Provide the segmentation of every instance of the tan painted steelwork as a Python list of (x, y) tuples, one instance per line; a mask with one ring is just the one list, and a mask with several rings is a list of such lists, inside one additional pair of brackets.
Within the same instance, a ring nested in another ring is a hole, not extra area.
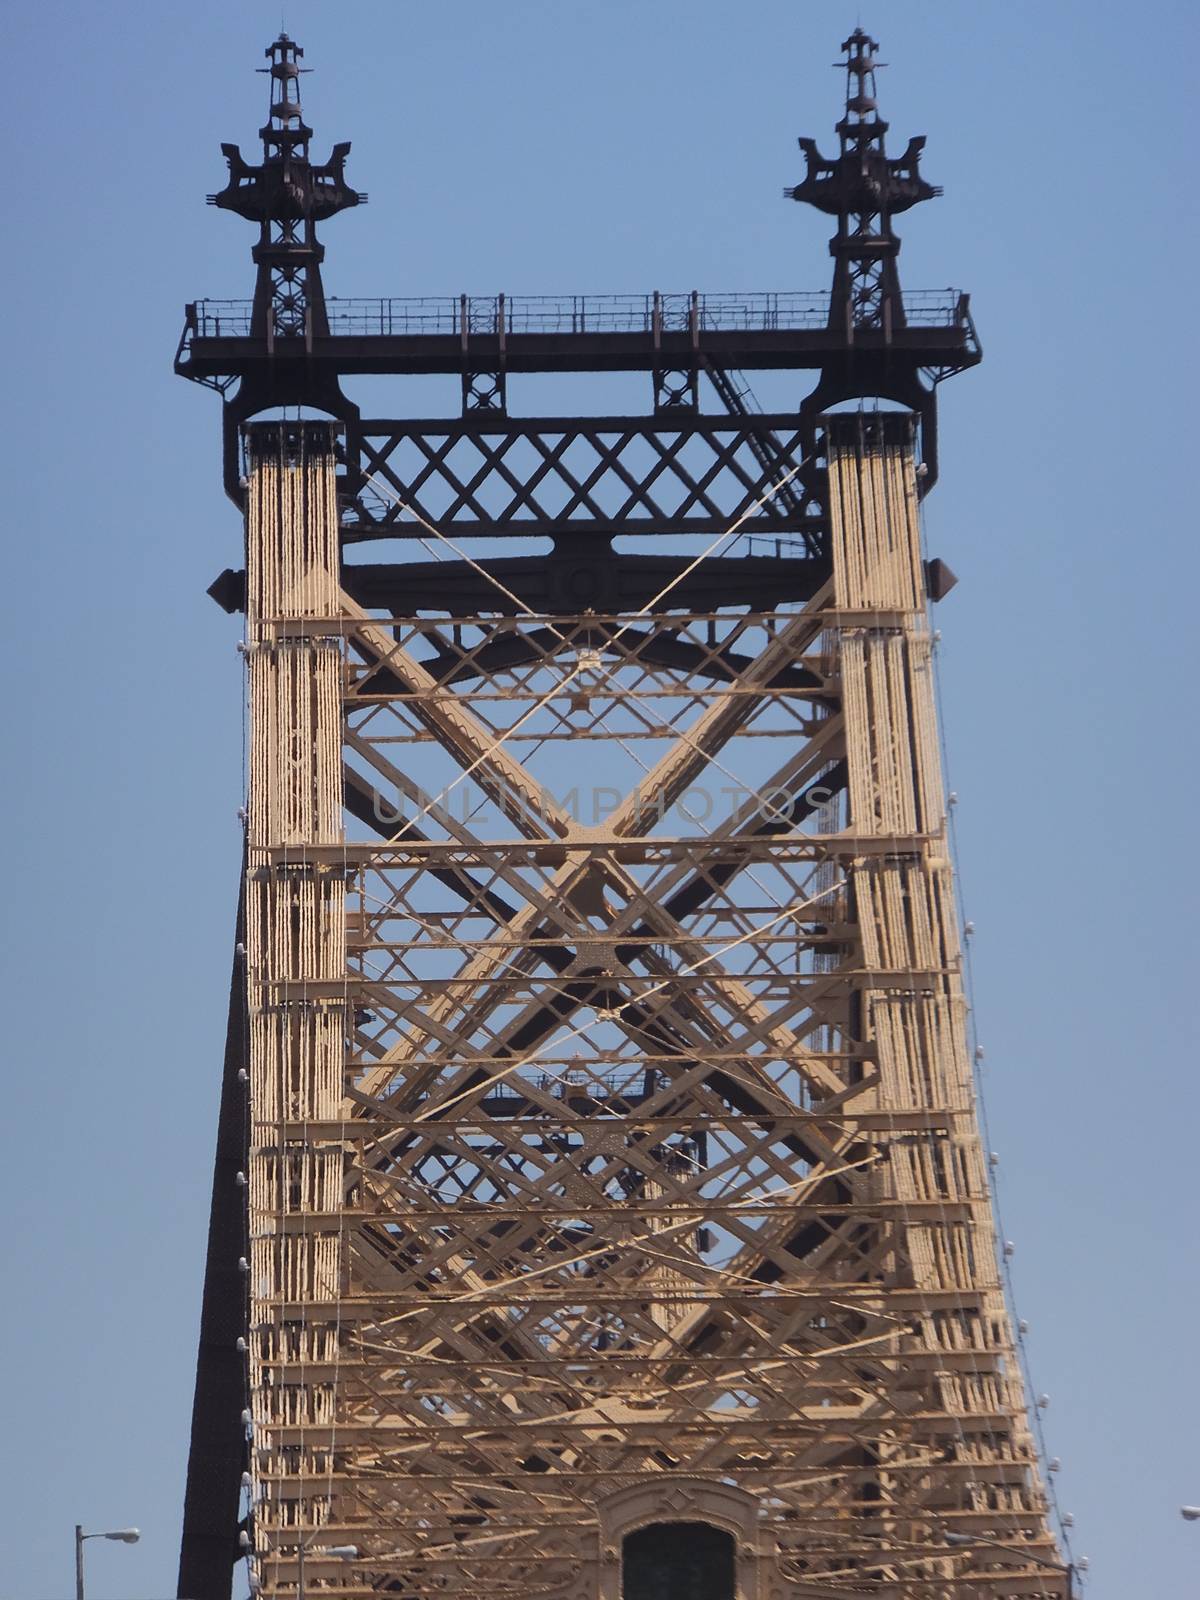
[(458, 1600), (617, 1600), (624, 1536), (651, 1523), (708, 1521), (736, 1538), (738, 1600), (1064, 1596), (1069, 1587), (1050, 1534), (996, 1260), (987, 1178), (975, 1116), (938, 750), (909, 418), (841, 418), (827, 435), (833, 577), (811, 602), (766, 613), (649, 609), (630, 615), (530, 616), (505, 603), (474, 617), (370, 617), (339, 591), (330, 429), (254, 430), (248, 496), (248, 638), (252, 735), (246, 940), (251, 1017), (251, 1353), (255, 1572), (270, 1597), (306, 1593)]

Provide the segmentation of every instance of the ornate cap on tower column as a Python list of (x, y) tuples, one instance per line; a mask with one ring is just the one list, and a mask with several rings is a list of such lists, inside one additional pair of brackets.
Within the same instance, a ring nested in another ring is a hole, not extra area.
[(309, 350), (314, 337), (329, 333), (319, 266), (325, 253), (316, 236), (316, 223), (367, 200), (367, 196), (350, 188), (344, 179), (344, 164), (351, 147), (349, 141), (335, 145), (328, 161), (320, 165), (311, 162), (309, 147), (312, 131), (304, 122), (299, 92), (303, 49), (283, 33), (264, 52), (269, 60), (270, 98), (268, 123), (259, 130), (264, 152), (261, 165), (247, 164), (237, 145), (226, 143), (221, 147), (229, 166), (230, 178), (224, 190), (208, 197), (209, 202), (260, 224), (260, 239), (252, 254), (258, 268), (250, 335), (263, 338), (272, 349), (276, 340), (303, 340)]
[(785, 195), (838, 218), (838, 231), (829, 244), (835, 263), (830, 328), (844, 328), (849, 341), (857, 328), (880, 328), (886, 334), (905, 325), (897, 265), (900, 242), (891, 227), (892, 216), (942, 192), (919, 176), (919, 159), (925, 143), (924, 135), (912, 138), (901, 157), (888, 157), (884, 141), (889, 126), (878, 114), (875, 80), (878, 44), (859, 27), (842, 45), (846, 60), (834, 65), (847, 73), (845, 114), (836, 127), (840, 152), (834, 160), (822, 157), (813, 138), (798, 139), (808, 167), (803, 182), (784, 191)]

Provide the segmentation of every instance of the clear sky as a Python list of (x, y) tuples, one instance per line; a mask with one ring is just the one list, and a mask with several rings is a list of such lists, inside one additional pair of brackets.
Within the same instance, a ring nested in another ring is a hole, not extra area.
[[(943, 390), (942, 481), (928, 506), (929, 542), (962, 579), (939, 609), (952, 787), (958, 791), (965, 913), (976, 922), (977, 1011), (1005, 1220), (1046, 1426), (1094, 1600), (1197, 1593), (1200, 1533), (1176, 1508), (1199, 1500), (1197, 1198), (1195, 615), (1196, 293), (1194, 22), (1183, 0), (863, 0), (608, 0), (604, 5), (542, 0), (287, 0), (286, 26), (308, 49), (305, 104), (318, 147), (353, 138), (349, 176), (372, 203), (327, 227), (327, 289), (347, 295), (825, 288), (827, 224), (779, 197), (802, 174), (796, 134), (830, 140), (842, 81), (828, 66), (857, 20), (882, 39), (881, 103), (897, 141), (927, 133), (926, 174), (947, 196), (904, 219), (903, 282), (970, 289), (987, 359)], [(251, 229), (202, 203), (224, 180), (221, 139), (253, 149), (266, 104), (261, 51), (280, 26), (280, 0), (9, 1), (3, 22), (7, 240), (3, 261), (5, 603), (5, 1078), (0, 1560), (1, 1600), (67, 1600), (74, 1524), (143, 1527), (140, 1546), (89, 1545), (90, 1600), (158, 1600), (174, 1588), (238, 861), (241, 730), (237, 626), (203, 592), (240, 554), (240, 527), (220, 488), (218, 403), (170, 372), (186, 299), (249, 294)]]

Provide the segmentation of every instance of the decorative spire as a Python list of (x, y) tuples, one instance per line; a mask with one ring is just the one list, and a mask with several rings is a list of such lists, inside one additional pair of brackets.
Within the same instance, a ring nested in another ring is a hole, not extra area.
[(316, 238), (316, 223), (368, 199), (345, 184), (344, 165), (351, 143), (337, 143), (325, 165), (313, 165), (308, 154), (312, 130), (304, 123), (299, 93), (303, 49), (283, 33), (265, 51), (269, 62), (270, 98), (268, 123), (260, 130), (264, 157), (257, 167), (245, 162), (237, 145), (222, 144), (231, 175), (225, 190), (208, 197), (209, 202), (260, 224), (260, 238), (252, 253), (258, 269), (250, 336), (264, 339), (272, 351), (280, 341), (295, 341), (297, 346), (310, 351), (313, 339), (329, 332), (320, 270), (325, 251)]
[(875, 80), (878, 44), (859, 28), (841, 45), (847, 59), (834, 65), (846, 72), (846, 112), (837, 126), (840, 154), (832, 161), (821, 156), (814, 140), (801, 137), (798, 142), (808, 164), (804, 181), (784, 194), (838, 218), (838, 230), (829, 247), (835, 263), (829, 327), (843, 329), (851, 342), (856, 328), (881, 329), (886, 337), (905, 324), (897, 264), (900, 242), (892, 229), (892, 216), (942, 192), (921, 179), (918, 168), (925, 137), (913, 137), (901, 157), (889, 158), (884, 145), (888, 124), (878, 116)]

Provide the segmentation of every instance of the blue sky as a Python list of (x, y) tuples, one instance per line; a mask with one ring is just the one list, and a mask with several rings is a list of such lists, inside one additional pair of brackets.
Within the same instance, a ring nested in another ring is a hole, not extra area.
[[(1191, 8), (1177, 2), (890, 0), (883, 4), (614, 0), (604, 4), (288, 0), (285, 23), (309, 51), (305, 98), (318, 146), (351, 137), (350, 177), (372, 203), (328, 227), (327, 289), (347, 295), (825, 288), (826, 224), (779, 197), (802, 174), (796, 134), (830, 139), (840, 92), (836, 46), (859, 19), (882, 40), (881, 102), (897, 143), (927, 133), (926, 173), (947, 195), (904, 220), (903, 282), (970, 289), (987, 359), (943, 390), (942, 480), (928, 507), (929, 544), (962, 579), (939, 612), (951, 787), (958, 791), (964, 913), (976, 922), (977, 1018), (1019, 1301), (1077, 1551), (1090, 1557), (1092, 1599), (1186, 1592), (1200, 1570), (1200, 1526), (1180, 1522), (1177, 1504), (1200, 1499), (1197, 1401), (1195, 922), (1195, 747), (1187, 717), (1196, 669), (1194, 110), (1184, 81), (1198, 47)], [(6, 606), (5, 981), (4, 1276), (0, 1586), (3, 1600), (62, 1600), (71, 1592), (72, 1524), (143, 1526), (140, 1546), (89, 1545), (91, 1600), (153, 1600), (173, 1594), (238, 857), (242, 749), (236, 627), (203, 593), (241, 548), (236, 516), (220, 494), (218, 404), (169, 370), (186, 299), (250, 293), (249, 227), (202, 204), (222, 182), (221, 139), (252, 149), (266, 98), (253, 69), (281, 21), (279, 4), (45, 1), (6, 10), (3, 116), (9, 241), (4, 260)]]

